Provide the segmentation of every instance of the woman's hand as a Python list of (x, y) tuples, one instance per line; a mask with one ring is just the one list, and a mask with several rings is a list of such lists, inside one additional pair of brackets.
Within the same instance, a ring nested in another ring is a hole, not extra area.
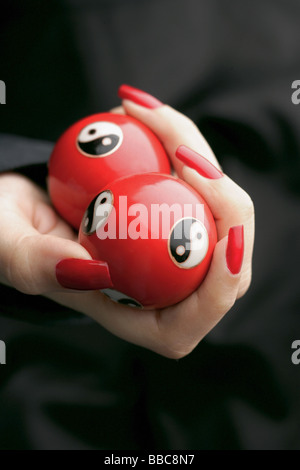
[(56, 279), (56, 266), (59, 261), (65, 258), (75, 258), (84, 259), (87, 263), (91, 263), (91, 257), (82, 246), (77, 243), (77, 236), (69, 226), (59, 217), (51, 206), (49, 198), (45, 192), (28, 179), (18, 173), (2, 173), (0, 177), (0, 215), (2, 221), (0, 231), (0, 282), (13, 287), (24, 293), (33, 295), (38, 294), (44, 295), (65, 290)]
[[(206, 200), (216, 220), (219, 240), (215, 249), (210, 269), (204, 281), (195, 293), (177, 305), (160, 310), (139, 310), (115, 303), (96, 290), (101, 288), (101, 282), (107, 283), (107, 270), (104, 263), (93, 261), (87, 251), (76, 242), (77, 237), (72, 230), (53, 210), (46, 194), (29, 180), (18, 174), (1, 174), (0, 179), (0, 213), (2, 222), (0, 232), (0, 281), (28, 294), (41, 294), (59, 303), (89, 316), (117, 336), (171, 358), (180, 358), (190, 353), (204, 336), (211, 330), (233, 305), (238, 297), (245, 293), (251, 281), (251, 263), (254, 233), (254, 218), (252, 201), (247, 194), (219, 170), (219, 166), (212, 151), (197, 128), (189, 119), (167, 106), (163, 105), (149, 95), (124, 86), (120, 91), (120, 95), (127, 98), (123, 103), (123, 111), (139, 119), (152, 129), (163, 143), (178, 174), (195, 188)], [(93, 273), (97, 273), (94, 284), (88, 280), (93, 278)], [(201, 157), (195, 152), (204, 155), (211, 163)], [(69, 259), (73, 258), (71, 271)], [(137, 105), (136, 93), (140, 94)]]
[(254, 208), (250, 196), (227, 176), (223, 174), (215, 155), (200, 131), (190, 119), (168, 106), (161, 103), (154, 97), (129, 86), (123, 85), (119, 90), (119, 95), (123, 100), (123, 108), (125, 112), (141, 121), (157, 135), (163, 144), (169, 156), (177, 175), (195, 188), (208, 204), (214, 216), (217, 227), (219, 241), (227, 235), (230, 228), (239, 225), (244, 225), (245, 244), (244, 259), (241, 271), (237, 297), (241, 297), (247, 290), (251, 281), (253, 244), (254, 240)]

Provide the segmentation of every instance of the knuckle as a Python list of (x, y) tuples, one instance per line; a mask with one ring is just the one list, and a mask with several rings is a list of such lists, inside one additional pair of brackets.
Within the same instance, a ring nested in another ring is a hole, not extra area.
[(199, 133), (199, 130), (195, 123), (188, 117), (175, 110), (169, 107), (168, 114), (170, 117), (170, 119), (166, 119), (165, 125), (162, 129), (163, 134), (164, 132), (165, 137), (174, 138), (174, 136), (178, 136), (179, 134), (185, 136), (191, 134), (191, 132), (195, 133)]
[(251, 197), (250, 196), (246, 191), (242, 190), (241, 193), (241, 200), (243, 211), (243, 212), (247, 218), (249, 218), (253, 217), (254, 213), (254, 204)]
[[(254, 218), (254, 214), (255, 210), (253, 201), (250, 195), (242, 188), (233, 181), (226, 179), (224, 181), (224, 185), (221, 190), (223, 197), (222, 203), (226, 205), (227, 210), (229, 210), (237, 216), (241, 217), (245, 220), (250, 220)], [(220, 189), (218, 185), (213, 185), (211, 189), (212, 193), (211, 195), (214, 199), (215, 203), (220, 202)]]
[[(202, 138), (200, 131), (196, 125), (191, 119), (184, 116), (181, 121), (180, 124), (180, 132), (182, 136), (186, 139), (186, 135), (187, 137), (188, 135), (190, 140), (193, 136), (201, 137)], [(178, 132), (178, 126), (177, 128), (177, 134)]]

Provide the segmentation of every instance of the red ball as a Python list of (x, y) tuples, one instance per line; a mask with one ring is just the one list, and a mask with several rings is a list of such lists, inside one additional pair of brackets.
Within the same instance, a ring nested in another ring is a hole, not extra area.
[(117, 180), (106, 186), (92, 201), (85, 213), (79, 231), (79, 242), (84, 246), (94, 259), (105, 261), (108, 265), (113, 288), (102, 291), (116, 301), (133, 306), (149, 308), (162, 308), (179, 302), (191, 294), (202, 282), (209, 268), (213, 251), (217, 240), (217, 235), (214, 219), (207, 205), (201, 196), (185, 182), (171, 176), (152, 173), (132, 176)]
[(51, 200), (56, 209), (64, 219), (77, 229), (79, 226), (85, 210), (91, 200), (103, 187), (117, 179), (134, 174), (140, 173), (155, 172), (170, 174), (170, 164), (164, 148), (158, 138), (143, 124), (130, 116), (110, 113), (101, 113), (89, 116), (77, 122), (67, 129), (58, 140), (50, 157), (48, 187)]

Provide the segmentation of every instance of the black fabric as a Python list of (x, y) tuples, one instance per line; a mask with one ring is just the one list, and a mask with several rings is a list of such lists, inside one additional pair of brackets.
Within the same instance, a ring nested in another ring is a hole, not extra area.
[(116, 92), (120, 83), (128, 83), (148, 91), (188, 115), (197, 123), (215, 151), (227, 173), (249, 192), (256, 206), (256, 238), (252, 287), (191, 355), (179, 361), (171, 361), (115, 338), (98, 325), (43, 299), (16, 294), (12, 289), (1, 287), (0, 339), (7, 344), (7, 366), (0, 366), (0, 448), (45, 449), (299, 449), (299, 370), (291, 361), (291, 344), (300, 335), (299, 258), (300, 108), (291, 103), (291, 84), (300, 74), (300, 8), (298, 0), (263, 0), (259, 2), (231, 0), (154, 0), (150, 2), (138, 0), (84, 0), (8, 1), (2, 8), (0, 20), (1, 66), (0, 73), (7, 86), (7, 104), (0, 107), (0, 170), (18, 169), (45, 186), (46, 165), (53, 143), (68, 125), (88, 114), (106, 110), (118, 104)]
[[(0, 134), (1, 164), (1, 171), (7, 171), (16, 170), (20, 168), (37, 165), (41, 165), (45, 167), (45, 164), (48, 160), (52, 150), (53, 146), (52, 142), (40, 141), (33, 139), (11, 135)], [(6, 108), (1, 108), (3, 116), (7, 115)], [(37, 174), (45, 170), (42, 168), (37, 168)], [(41, 183), (44, 183), (42, 175), (38, 178)]]

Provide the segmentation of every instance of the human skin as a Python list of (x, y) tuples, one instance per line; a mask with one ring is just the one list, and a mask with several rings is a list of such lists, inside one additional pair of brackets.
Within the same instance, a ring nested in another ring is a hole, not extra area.
[[(91, 317), (112, 333), (128, 341), (170, 358), (180, 359), (190, 353), (205, 336), (246, 292), (250, 284), (254, 233), (254, 209), (250, 196), (226, 175), (222, 173), (214, 153), (195, 124), (187, 117), (154, 99), (155, 106), (145, 106), (142, 100), (137, 104), (133, 94), (127, 93), (121, 107), (113, 111), (127, 113), (143, 122), (156, 134), (163, 144), (178, 176), (194, 187), (207, 202), (214, 216), (217, 228), (218, 238), (208, 274), (199, 288), (187, 298), (174, 306), (161, 309), (142, 311), (113, 302), (97, 290), (90, 290), (83, 282), (88, 272), (103, 271), (103, 265), (91, 260), (89, 253), (77, 242), (77, 234), (55, 213), (47, 194), (28, 179), (18, 173), (3, 173), (0, 177), (0, 215), (5, 222), (0, 229), (0, 281), (28, 295), (43, 295), (61, 304)], [(72, 286), (72, 275), (76, 277), (76, 290), (64, 287), (59, 275), (64, 269), (64, 261), (77, 260), (81, 267), (68, 274)], [(212, 165), (210, 174), (203, 171), (204, 165), (201, 155)], [(186, 148), (193, 151), (197, 164), (188, 161)], [(98, 289), (102, 286), (93, 285), (93, 289)]]

